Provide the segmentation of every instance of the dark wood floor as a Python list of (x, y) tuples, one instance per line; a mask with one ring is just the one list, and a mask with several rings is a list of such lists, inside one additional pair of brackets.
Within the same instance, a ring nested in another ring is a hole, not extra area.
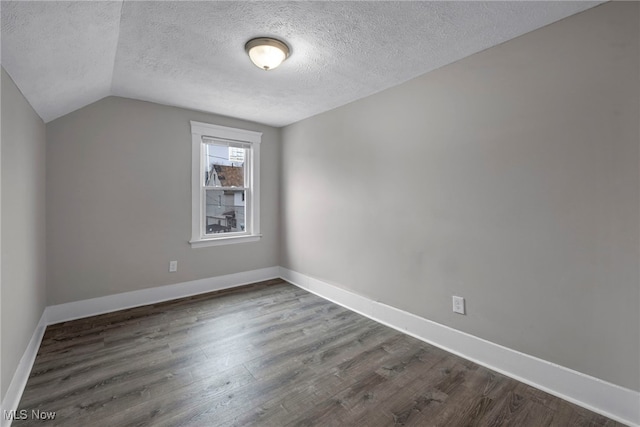
[(277, 279), (246, 287), (107, 314), (48, 327), (19, 407), (31, 416), (32, 410), (57, 412), (54, 421), (29, 420), (15, 421), (13, 425), (114, 426), (380, 426), (618, 426), (615, 422), (393, 330)]

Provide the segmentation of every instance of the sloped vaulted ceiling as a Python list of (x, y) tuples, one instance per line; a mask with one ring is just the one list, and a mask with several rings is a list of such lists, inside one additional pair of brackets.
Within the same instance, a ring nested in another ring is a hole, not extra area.
[[(602, 2), (442, 2), (410, 1), (304, 2), (132, 1), (2, 1), (2, 64), (41, 117), (47, 122), (110, 95), (115, 95), (231, 116), (276, 126), (283, 126), (364, 97), (596, 5)], [(244, 51), (245, 41), (258, 36), (274, 36), (288, 42), (292, 51), (291, 57), (278, 69), (266, 73), (252, 65)]]

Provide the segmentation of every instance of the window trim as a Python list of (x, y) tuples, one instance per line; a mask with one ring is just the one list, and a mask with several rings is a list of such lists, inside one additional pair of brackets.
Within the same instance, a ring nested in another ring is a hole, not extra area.
[[(192, 139), (192, 166), (191, 194), (192, 201), (191, 238), (189, 242), (192, 248), (196, 248), (257, 241), (261, 239), (260, 228), (260, 148), (262, 133), (253, 131), (198, 122), (190, 120)], [(203, 186), (200, 178), (204, 176), (203, 162), (204, 144), (203, 138), (248, 144), (252, 147), (247, 152), (247, 161), (248, 189), (245, 196), (248, 200), (245, 206), (248, 226), (242, 234), (238, 233), (219, 233), (214, 236), (204, 234), (204, 207)]]

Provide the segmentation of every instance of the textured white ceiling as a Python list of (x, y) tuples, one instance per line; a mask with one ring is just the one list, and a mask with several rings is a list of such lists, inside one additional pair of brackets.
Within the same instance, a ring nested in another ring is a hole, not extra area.
[[(283, 126), (364, 97), (601, 3), (577, 1), (559, 2), (438, 2), (416, 1), (303, 2), (125, 1), (34, 2), (2, 0), (2, 64), (41, 117), (47, 122), (109, 95), (115, 95), (221, 114), (276, 126)], [(276, 70), (265, 72), (252, 65), (244, 50), (245, 41), (258, 36), (275, 36), (287, 42), (292, 50), (290, 58)]]

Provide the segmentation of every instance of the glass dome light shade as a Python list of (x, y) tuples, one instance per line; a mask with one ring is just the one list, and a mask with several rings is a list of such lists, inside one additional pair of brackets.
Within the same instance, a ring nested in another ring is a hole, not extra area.
[(267, 71), (278, 67), (289, 55), (289, 49), (286, 44), (278, 40), (270, 38), (255, 38), (246, 43), (245, 49), (251, 60), (256, 66)]

